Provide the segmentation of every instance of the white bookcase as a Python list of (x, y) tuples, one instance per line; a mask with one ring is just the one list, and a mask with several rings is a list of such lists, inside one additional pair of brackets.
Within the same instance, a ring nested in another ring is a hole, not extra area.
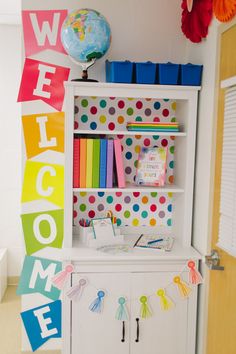
[[(192, 246), (192, 223), (194, 179), (195, 149), (197, 118), (197, 104), (199, 87), (118, 84), (100, 83), (68, 82), (66, 86), (65, 143), (65, 203), (64, 226), (64, 247), (70, 249), (64, 259), (74, 264), (75, 270), (68, 286), (76, 283), (80, 277), (84, 276), (98, 288), (105, 288), (109, 294), (122, 294), (129, 298), (133, 298), (138, 294), (155, 292), (157, 285), (161, 287), (182, 270), (188, 259), (200, 260), (200, 256)], [(154, 301), (151, 305), (157, 314), (150, 320), (140, 321), (140, 340), (136, 343), (137, 327), (136, 318), (139, 318), (138, 306), (134, 301), (129, 303), (130, 320), (126, 324), (126, 341), (121, 343), (121, 323), (115, 319), (113, 308), (117, 306), (116, 300), (111, 296), (100, 318), (88, 310), (88, 306), (94, 296), (94, 288), (88, 288), (79, 303), (69, 301), (64, 292), (63, 303), (63, 354), (107, 354), (111, 352), (115, 354), (134, 353), (156, 354), (158, 343), (161, 354), (195, 354), (196, 317), (197, 305), (197, 289), (194, 290), (190, 298), (185, 301), (179, 300), (175, 310), (170, 314), (159, 312)], [(73, 142), (74, 134), (84, 135), (88, 134), (117, 137), (121, 139), (127, 183), (126, 188), (73, 188)], [(128, 241), (143, 233), (154, 232), (168, 233), (175, 237), (173, 251), (166, 253), (159, 253), (152, 250), (136, 250), (130, 254), (118, 255), (108, 255), (85, 247), (80, 244), (78, 236), (78, 220), (81, 216), (87, 218), (101, 216), (109, 209), (113, 210), (119, 221), (119, 226)], [(138, 186), (134, 184), (135, 163), (141, 145), (152, 146), (167, 146), (168, 152), (167, 184), (162, 188)], [(180, 132), (172, 133), (140, 133), (128, 132), (125, 127), (128, 120), (149, 120), (169, 121), (175, 119), (180, 125)]]

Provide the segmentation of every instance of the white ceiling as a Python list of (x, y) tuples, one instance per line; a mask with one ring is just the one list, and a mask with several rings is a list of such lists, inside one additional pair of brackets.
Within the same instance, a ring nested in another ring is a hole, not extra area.
[(4, 0), (0, 0), (0, 24), (20, 24), (21, 20), (21, 0), (10, 0), (6, 1)]

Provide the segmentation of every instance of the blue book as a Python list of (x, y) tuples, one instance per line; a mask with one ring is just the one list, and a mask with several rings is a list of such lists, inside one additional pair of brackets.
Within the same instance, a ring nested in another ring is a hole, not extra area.
[(103, 139), (101, 139), (100, 142), (100, 176), (99, 181), (100, 179), (99, 187), (102, 188), (106, 188), (106, 184), (107, 168), (107, 140)]

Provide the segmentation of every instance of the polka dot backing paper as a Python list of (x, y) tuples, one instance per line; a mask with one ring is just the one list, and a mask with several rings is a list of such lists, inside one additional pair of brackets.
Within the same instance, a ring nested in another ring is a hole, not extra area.
[[(131, 135), (122, 135), (122, 131), (126, 131), (126, 124), (130, 121), (138, 121), (175, 122), (175, 118), (176, 102), (168, 99), (159, 100), (153, 99), (120, 98), (110, 97), (77, 97), (75, 101), (75, 120), (74, 125), (75, 129), (91, 131), (91, 134), (97, 130), (103, 130), (105, 134), (100, 137), (108, 138), (110, 132), (117, 131), (121, 133), (112, 137), (121, 139), (126, 182), (134, 183), (138, 156), (142, 146), (150, 147), (157, 146), (166, 147), (168, 151), (167, 158), (167, 168), (166, 183), (170, 184), (174, 183), (174, 137), (166, 136), (143, 136), (138, 133), (135, 136)], [(95, 217), (104, 217), (107, 211), (111, 210), (117, 218), (117, 226), (160, 226), (171, 227), (172, 211), (172, 198), (171, 193), (166, 194), (154, 192), (140, 193), (130, 193), (124, 192), (110, 193), (106, 192), (92, 193), (81, 192), (74, 194), (74, 224), (78, 225), (80, 218), (90, 219)]]

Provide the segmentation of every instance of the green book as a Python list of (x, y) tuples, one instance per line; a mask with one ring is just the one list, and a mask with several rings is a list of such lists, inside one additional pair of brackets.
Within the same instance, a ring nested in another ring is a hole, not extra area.
[(99, 183), (100, 165), (100, 139), (94, 139), (93, 144), (93, 169), (92, 186), (94, 188), (99, 188)]

